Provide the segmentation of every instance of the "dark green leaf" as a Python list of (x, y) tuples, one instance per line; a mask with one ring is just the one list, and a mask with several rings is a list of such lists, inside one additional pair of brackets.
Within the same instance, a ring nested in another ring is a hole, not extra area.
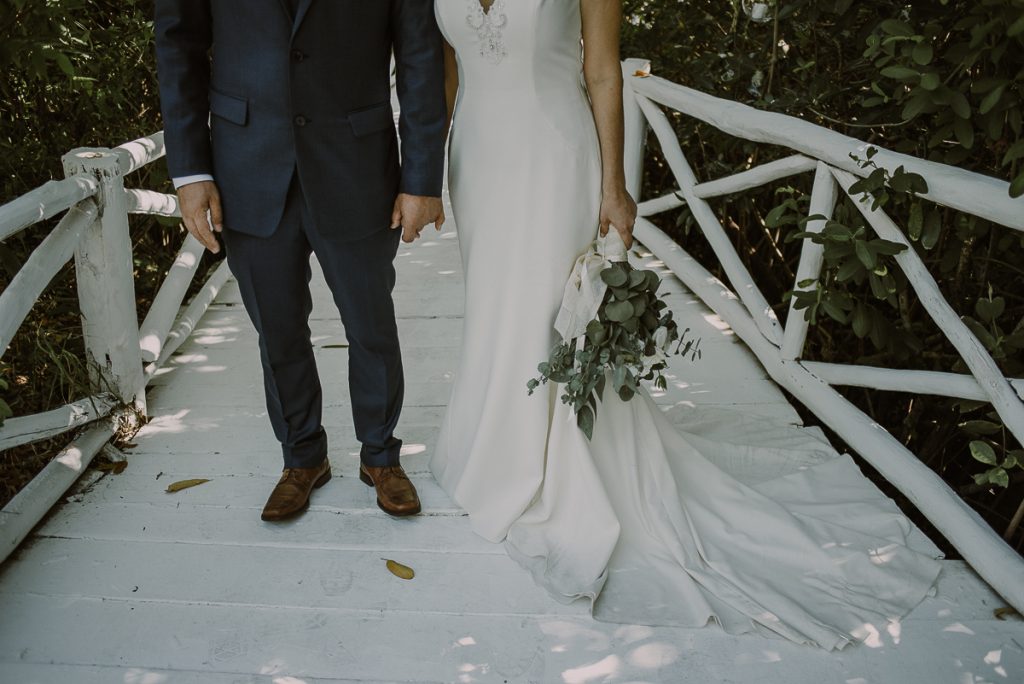
[(620, 264), (615, 264), (601, 271), (601, 277), (604, 282), (611, 287), (622, 287), (628, 282), (628, 275), (626, 269)]
[(988, 435), (996, 434), (1001, 431), (1002, 426), (993, 422), (984, 420), (971, 420), (963, 423), (959, 426), (965, 431), (973, 434)]
[(909, 215), (908, 228), (909, 235), (911, 239), (916, 241), (920, 239), (924, 221), (923, 214), (923, 209), (919, 201), (915, 201), (911, 206)]
[(868, 274), (870, 287), (874, 296), (878, 299), (887, 299), (889, 292), (880, 278), (872, 272)]
[(861, 240), (854, 241), (854, 246), (856, 255), (862, 264), (868, 269), (873, 269), (876, 264), (876, 256), (868, 247), (867, 243)]
[(855, 309), (852, 322), (854, 332), (858, 338), (863, 338), (867, 336), (870, 330), (871, 320), (864, 306), (858, 304)]
[(1005, 309), (1005, 301), (1003, 297), (997, 296), (991, 300), (987, 299), (979, 299), (975, 305), (975, 311), (981, 320), (987, 323), (993, 321), (1001, 316)]
[(923, 66), (929, 64), (932, 60), (934, 53), (934, 49), (930, 43), (922, 41), (915, 46), (912, 52), (912, 59), (918, 64)]
[(845, 311), (844, 311), (827, 298), (824, 298), (821, 303), (823, 309), (830, 317), (839, 322), (845, 324), (847, 321), (847, 317)]
[(914, 31), (910, 25), (903, 21), (895, 19), (887, 19), (881, 22), (880, 27), (884, 32), (892, 36), (907, 37), (914, 35)]
[(933, 210), (928, 213), (921, 240), (921, 245), (927, 250), (932, 249), (937, 243), (940, 236), (941, 228), (941, 213), (937, 210)]
[(971, 149), (974, 144), (975, 135), (973, 123), (965, 119), (957, 119), (954, 123), (954, 132), (959, 143), (966, 149)]
[(1009, 486), (1009, 477), (1007, 471), (1001, 467), (997, 467), (988, 471), (988, 477), (989, 481), (1005, 488)]
[(999, 102), (1005, 90), (1006, 85), (1001, 85), (990, 92), (982, 101), (979, 107), (979, 112), (982, 114), (986, 114), (994, 108)]
[(633, 305), (628, 301), (617, 301), (609, 304), (605, 307), (605, 312), (609, 320), (620, 323), (624, 322), (633, 316)]
[(864, 268), (858, 259), (846, 259), (841, 265), (837, 271), (836, 277), (840, 282), (844, 282), (848, 280), (858, 273), (863, 272)]
[(592, 439), (593, 435), (595, 416), (593, 409), (589, 406), (583, 406), (577, 414), (577, 424), (588, 439)]
[(1024, 195), (1024, 170), (1010, 183), (1009, 193), (1010, 197), (1015, 199)]
[(1024, 14), (1022, 14), (1008, 27), (1006, 36), (1013, 38), (1024, 33)]
[(644, 271), (647, 279), (646, 288), (652, 292), (656, 292), (660, 286), (661, 282), (661, 279), (655, 271), (649, 270)]
[(962, 119), (969, 119), (971, 115), (971, 109), (968, 101), (962, 92), (956, 91), (951, 91), (951, 98), (949, 103), (954, 113)]
[(880, 73), (884, 76), (890, 78), (903, 81), (907, 81), (920, 78), (920, 72), (911, 68), (900, 66), (890, 66), (885, 68), (881, 69)]
[[(941, 80), (939, 74), (935, 72), (926, 72), (921, 75), (920, 88), (926, 91), (935, 91), (941, 84)], [(920, 97), (923, 101), (921, 108), (922, 108), (927, 104), (931, 104), (931, 98), (926, 97), (923, 93), (917, 93), (914, 97)], [(918, 113), (921, 112), (919, 108)]]
[(1020, 140), (1008, 148), (1001, 162), (1001, 165), (1005, 166), (1023, 157), (1024, 157), (1024, 140)]
[(789, 207), (784, 204), (775, 207), (769, 212), (765, 218), (765, 225), (771, 228), (777, 227), (780, 223), (782, 218), (785, 214)]

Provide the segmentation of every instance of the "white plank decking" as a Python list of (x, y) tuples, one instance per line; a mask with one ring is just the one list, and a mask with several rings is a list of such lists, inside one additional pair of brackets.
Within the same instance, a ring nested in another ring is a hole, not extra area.
[[(0, 683), (9, 684), (118, 682), (123, 684), (204, 683), (216, 684), (409, 681), (480, 682), (752, 682), (865, 684), (869, 682), (1024, 682), (1024, 623), (995, 620), (992, 610), (1004, 605), (961, 563), (947, 561), (938, 597), (926, 601), (906, 620), (862, 644), (834, 654), (757, 636), (730, 637), (713, 625), (702, 629), (670, 629), (595, 623), (582, 605), (564, 606), (550, 599), (501, 549), (472, 534), (465, 516), (432, 481), (426, 466), (447, 397), (461, 333), (461, 280), (456, 235), (450, 226), (440, 236), (428, 230), (422, 242), (400, 248), (397, 302), (409, 384), (400, 435), (407, 441), (403, 461), (420, 490), (425, 513), (412, 519), (394, 520), (376, 508), (372, 491), (355, 478), (358, 446), (352, 435), (346, 381), (344, 338), (329, 292), (319, 275), (314, 280), (316, 307), (311, 325), (323, 384), (334, 480), (314, 495), (310, 510), (290, 523), (263, 523), (258, 514), (281, 469), (279, 451), (266, 418), (255, 336), (233, 286), (228, 287), (150, 393), (151, 421), (137, 437), (124, 474), (105, 476), (68, 497), (0, 570)], [(798, 415), (731, 332), (677, 282), (670, 282), (674, 310), (703, 340), (704, 360), (695, 366), (681, 363), (676, 384), (660, 402), (725, 403), (798, 423)], [(382, 558), (393, 558), (416, 568), (414, 581), (399, 580), (386, 571)], [(163, 490), (170, 482), (200, 476), (211, 482), (171, 495)]]

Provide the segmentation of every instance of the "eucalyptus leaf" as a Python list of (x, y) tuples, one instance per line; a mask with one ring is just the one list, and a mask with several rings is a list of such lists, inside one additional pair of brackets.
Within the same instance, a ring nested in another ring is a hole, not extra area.
[(622, 287), (628, 282), (628, 275), (622, 264), (615, 264), (602, 270), (600, 275), (603, 281), (610, 287)]
[(652, 292), (656, 292), (660, 286), (661, 282), (661, 279), (655, 271), (649, 270), (644, 271), (647, 280), (646, 287)]
[(633, 317), (634, 313), (633, 305), (628, 301), (617, 301), (608, 304), (605, 310), (607, 316), (610, 321), (621, 323)]

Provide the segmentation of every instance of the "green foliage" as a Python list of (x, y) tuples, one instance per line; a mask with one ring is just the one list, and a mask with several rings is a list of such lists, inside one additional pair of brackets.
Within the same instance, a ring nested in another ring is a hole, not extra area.
[(1024, 171), (1018, 161), (1023, 156), (1021, 54), (1024, 50), (1024, 3), (1019, 0), (992, 0), (969, 2), (942, 0), (912, 8), (902, 16), (881, 21), (868, 37), (864, 56), (878, 72), (859, 102), (864, 108), (886, 110), (910, 125), (925, 123), (930, 135), (923, 139), (929, 158), (956, 165), (981, 157), (997, 174), (1011, 177), (1011, 196), (1018, 197), (1024, 194)]
[[(77, 146), (110, 147), (161, 129), (152, 45), (153, 0), (0, 0), (0, 151), (0, 203), (5, 203), (51, 179), (63, 177), (61, 156)], [(90, 393), (82, 346), (81, 324), (73, 269), (70, 265), (56, 276), (30, 313), (0, 363), (0, 416), (30, 414), (51, 409)], [(177, 223), (133, 216), (132, 231), (138, 306), (144, 315), (185, 234)], [(0, 506), (68, 440), (64, 439), (21, 447), (0, 454)], [(4, 288), (55, 223), (57, 218), (0, 243), (0, 289)], [(130, 186), (170, 192), (164, 164), (157, 162), (126, 180)]]
[[(767, 23), (751, 21), (739, 0), (689, 0), (680, 4), (649, 0), (627, 0), (623, 55), (651, 59), (653, 74), (726, 99), (796, 116), (870, 143), (865, 159), (856, 159), (867, 175), (852, 188), (854, 199), (842, 198), (828, 221), (809, 215), (809, 176), (715, 200), (714, 207), (742, 259), (782, 319), (791, 302), (811, 324), (805, 356), (829, 362), (966, 372), (966, 365), (931, 320), (897, 262), (908, 248), (921, 257), (945, 296), (1010, 378), (1024, 374), (1024, 302), (1019, 285), (1024, 275), (1024, 234), (941, 207), (919, 196), (928, 192), (924, 179), (901, 168), (892, 173), (876, 165), (874, 145), (1007, 180), (1011, 196), (1024, 192), (1024, 137), (1021, 132), (1024, 91), (1024, 0), (937, 0), (895, 3), (879, 0), (774, 0)], [(973, 405), (961, 416), (962, 401), (846, 389), (844, 393), (972, 500), (984, 492), (975, 474), (995, 493), (1023, 481), (1012, 435), (989, 444), (996, 456), (981, 474), (969, 445), (979, 437), (967, 428), (984, 419), (1004, 429), (991, 407)], [(731, 137), (706, 124), (669, 111), (688, 159), (703, 181), (723, 177), (793, 153)], [(699, 237), (693, 215), (684, 207), (677, 216), (655, 219), (717, 275), (725, 278), (710, 247)], [(655, 143), (646, 169), (645, 197), (673, 191), (677, 186)], [(885, 211), (903, 229), (907, 245), (881, 239), (865, 221), (856, 202)], [(819, 279), (797, 283), (795, 273), (804, 237), (823, 246), (823, 266)], [(1021, 497), (1019, 483), (1016, 496), (975, 504), (994, 526), (1007, 526)]]
[[(5, 420), (13, 416), (13, 414), (9, 406), (6, 401), (0, 398), (0, 427), (2, 427)], [(8, 383), (2, 378), (0, 378), (0, 390), (8, 390)]]
[[(0, 202), (5, 202), (63, 174), (60, 157), (73, 148), (83, 146), (112, 146), (161, 129), (152, 46), (152, 0), (0, 0), (0, 23), (4, 37), (0, 47)], [(4, 394), (18, 416), (44, 410), (80, 397), (89, 387), (81, 347), (80, 322), (72, 269), (69, 265), (54, 280), (5, 353), (0, 371), (9, 381)], [(181, 231), (177, 226), (165, 226), (144, 218), (132, 226), (141, 308), (147, 305), (157, 278), (165, 274)], [(6, 286), (28, 255), (54, 225), (54, 219), (0, 244), (0, 286)], [(155, 164), (128, 180), (138, 186), (162, 190), (169, 186), (163, 164)]]
[[(152, 45), (152, 0), (0, 0), (0, 25), (4, 38), (0, 45), (0, 119), (2, 130), (0, 139), (0, 198), (10, 199), (51, 178), (62, 176), (60, 156), (76, 146), (111, 146), (161, 129)], [(154, 165), (152, 175), (145, 178), (151, 186), (167, 179), (161, 165)]]
[(639, 381), (649, 381), (662, 390), (668, 386), (662, 373), (667, 367), (667, 356), (689, 354), (692, 361), (700, 358), (699, 340), (685, 340), (689, 327), (680, 333), (672, 313), (656, 293), (662, 281), (654, 271), (635, 269), (626, 262), (615, 262), (601, 271), (601, 278), (608, 287), (596, 319), (588, 324), (581, 348), (577, 339), (556, 344), (548, 360), (538, 365), (540, 376), (528, 381), (527, 388), (530, 394), (549, 381), (559, 383), (563, 392), (561, 400), (572, 407), (577, 417), (577, 424), (588, 438), (592, 437), (599, 404), (610, 378), (613, 390), (623, 402), (631, 400), (639, 390)]

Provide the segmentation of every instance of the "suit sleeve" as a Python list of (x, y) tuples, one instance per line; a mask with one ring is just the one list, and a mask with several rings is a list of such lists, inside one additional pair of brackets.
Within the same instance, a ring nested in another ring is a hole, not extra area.
[(394, 50), (397, 73), (397, 89), (400, 105), (399, 128), (401, 139), (402, 173), (400, 191), (412, 195), (440, 197), (443, 183), (444, 166), (445, 126), (447, 115), (444, 84), (443, 40), (434, 15), (433, 0), (392, 0), (392, 12), (394, 39)]
[(159, 87), (167, 153), (168, 170), (171, 177), (181, 177), (213, 174), (213, 167), (209, 128), (210, 51), (212, 44), (212, 23), (209, 0), (156, 0), (154, 28)]

